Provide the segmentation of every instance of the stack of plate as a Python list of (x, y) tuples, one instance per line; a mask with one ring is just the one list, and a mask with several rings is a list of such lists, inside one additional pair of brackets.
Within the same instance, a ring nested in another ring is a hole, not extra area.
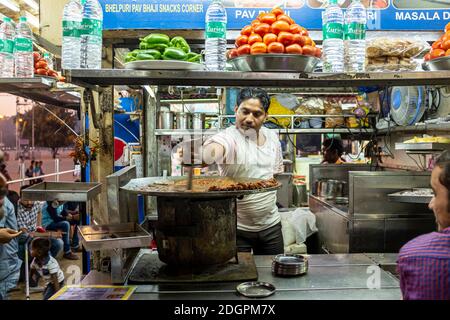
[(296, 276), (306, 274), (308, 270), (308, 260), (305, 256), (296, 254), (281, 254), (274, 257), (272, 264), (272, 273), (278, 276)]

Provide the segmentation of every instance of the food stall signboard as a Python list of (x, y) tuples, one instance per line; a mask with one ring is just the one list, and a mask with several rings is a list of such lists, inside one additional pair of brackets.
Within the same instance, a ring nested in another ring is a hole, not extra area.
[[(129, 29), (204, 29), (206, 11), (212, 0), (99, 0), (103, 8), (104, 14), (104, 28), (108, 30)], [(368, 9), (368, 30), (396, 30), (441, 31), (450, 20), (450, 1), (442, 0), (361, 0)], [(285, 10), (293, 19), (307, 29), (320, 30), (322, 21), (321, 17), (327, 0), (223, 0), (224, 5), (227, 9), (228, 19), (228, 30), (239, 30), (257, 17), (260, 12), (269, 11), (273, 6), (282, 3)], [(347, 8), (352, 0), (337, 0), (343, 9)]]

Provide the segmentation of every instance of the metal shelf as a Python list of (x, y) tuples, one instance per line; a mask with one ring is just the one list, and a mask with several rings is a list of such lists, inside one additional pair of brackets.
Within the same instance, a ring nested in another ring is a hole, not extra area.
[(80, 104), (80, 98), (76, 92), (72, 92), (74, 88), (56, 88), (57, 83), (55, 79), (40, 77), (34, 78), (0, 78), (0, 92), (3, 92), (46, 104), (72, 109), (78, 109)]
[(411, 126), (393, 126), (390, 128), (385, 128), (378, 130), (379, 135), (380, 134), (395, 133), (425, 133), (429, 131), (446, 132), (450, 132), (450, 123), (442, 123), (438, 124), (423, 124)]
[[(328, 129), (324, 128), (322, 129), (270, 129), (278, 131), (281, 134), (324, 134), (329, 133), (352, 134), (371, 134), (374, 132), (373, 129), (344, 129), (346, 128)], [(215, 129), (195, 130), (189, 129), (191, 130), (163, 129), (155, 129), (155, 136), (178, 136), (187, 135), (213, 135), (224, 129)]]
[(395, 145), (395, 149), (398, 150), (404, 150), (408, 151), (413, 152), (417, 151), (421, 153), (434, 152), (438, 151), (450, 150), (450, 144), (448, 143), (433, 143), (429, 142), (431, 143), (396, 143)]
[(370, 86), (378, 85), (382, 86), (443, 85), (448, 85), (450, 81), (450, 71), (418, 72), (407, 72), (403, 73), (395, 72), (365, 73), (358, 74), (294, 73), (243, 72), (225, 72), (203, 71), (171, 70), (133, 70), (115, 69), (85, 70), (75, 69), (73, 70), (65, 70), (64, 74), (69, 82), (85, 87), (119, 85), (179, 85), (216, 86), (231, 87), (235, 86), (262, 87), (347, 87)]

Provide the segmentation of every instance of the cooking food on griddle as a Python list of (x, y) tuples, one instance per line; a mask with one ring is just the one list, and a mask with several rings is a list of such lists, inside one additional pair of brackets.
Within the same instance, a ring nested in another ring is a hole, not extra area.
[[(219, 177), (215, 178), (197, 178), (193, 180), (193, 187), (191, 192), (208, 192), (227, 191), (250, 190), (260, 189), (274, 187), (278, 185), (277, 180), (273, 178), (268, 180), (259, 180), (250, 182), (238, 181), (229, 177)], [(142, 188), (142, 190), (166, 191), (187, 191), (187, 179), (176, 181), (171, 181), (167, 180), (154, 183)]]

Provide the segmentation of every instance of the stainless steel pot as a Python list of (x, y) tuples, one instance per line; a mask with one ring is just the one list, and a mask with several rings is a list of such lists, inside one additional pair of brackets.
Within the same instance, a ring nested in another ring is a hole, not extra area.
[(192, 114), (192, 119), (193, 129), (205, 129), (205, 115), (200, 113), (194, 113), (196, 114)]
[(347, 194), (347, 182), (338, 180), (318, 180), (320, 181), (316, 181), (316, 195), (330, 200), (339, 197), (345, 197)]
[(191, 127), (191, 115), (188, 113), (177, 113), (176, 116), (176, 128), (179, 129), (184, 129), (184, 130), (192, 128)]
[(174, 127), (174, 113), (169, 111), (161, 111), (160, 113), (159, 111), (158, 124), (158, 128), (161, 129), (173, 129)]

